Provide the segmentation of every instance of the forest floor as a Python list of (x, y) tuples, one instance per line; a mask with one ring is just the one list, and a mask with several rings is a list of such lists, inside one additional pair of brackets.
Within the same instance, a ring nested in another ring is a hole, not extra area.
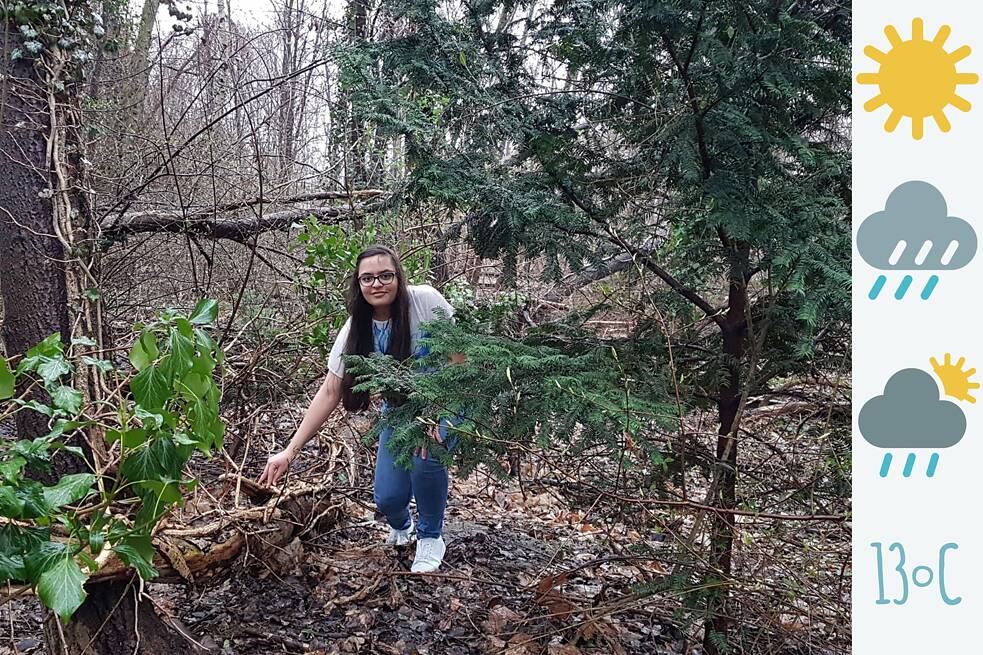
[[(653, 654), (692, 652), (671, 619), (661, 612), (667, 604), (634, 597), (629, 587), (664, 576), (665, 571), (653, 560), (636, 561), (623, 548), (646, 537), (619, 525), (595, 526), (578, 512), (567, 510), (551, 493), (524, 493), (516, 484), (504, 487), (476, 475), (466, 480), (452, 478), (444, 535), (448, 550), (439, 572), (430, 575), (409, 573), (416, 543), (401, 547), (383, 545), (388, 530), (372, 509), (370, 490), (360, 489), (332, 527), (298, 537), (271, 558), (241, 557), (230, 569), (213, 579), (190, 585), (150, 584), (145, 588), (157, 607), (211, 652), (224, 654), (299, 653), (465, 654), (482, 653), (573, 655), (580, 653)], [(9, 602), (0, 612), (4, 635), (0, 653), (41, 653), (41, 607), (34, 598)], [(661, 536), (652, 533), (650, 546), (659, 548)], [(260, 469), (265, 456), (247, 467)]]
[[(415, 546), (384, 546), (385, 527), (370, 511), (347, 517), (333, 528), (290, 543), (274, 561), (240, 563), (219, 580), (196, 589), (151, 583), (147, 588), (158, 606), (179, 619), (196, 640), (213, 652), (226, 654), (281, 653), (318, 653), (455, 654), (497, 652), (562, 655), (593, 652), (614, 653), (686, 653), (681, 633), (651, 609), (626, 610), (616, 599), (632, 584), (661, 572), (649, 562), (643, 568), (619, 561), (599, 529), (561, 514), (553, 498), (543, 494), (523, 498), (519, 490), (497, 491), (494, 500), (472, 488), (474, 482), (455, 480), (445, 526), (447, 554), (439, 573), (421, 575), (408, 572)], [(14, 603), (5, 652), (40, 653), (40, 608), (33, 599)], [(578, 569), (561, 578), (548, 572)]]
[[(160, 612), (211, 653), (234, 655), (285, 653), (377, 653), (388, 655), (503, 653), (510, 655), (575, 655), (593, 653), (616, 655), (701, 654), (698, 644), (686, 638), (674, 613), (681, 603), (674, 593), (639, 594), (639, 585), (663, 581), (671, 566), (651, 557), (632, 556), (641, 545), (647, 553), (661, 551), (663, 535), (655, 531), (643, 535), (628, 524), (605, 518), (587, 508), (574, 509), (547, 487), (504, 483), (479, 472), (467, 479), (452, 478), (444, 535), (448, 550), (442, 568), (435, 574), (410, 574), (415, 542), (403, 547), (385, 546), (386, 527), (371, 505), (371, 450), (360, 444), (355, 448), (354, 485), (339, 484), (335, 491), (344, 509), (326, 526), (304, 532), (271, 556), (244, 555), (216, 576), (183, 585), (152, 583), (145, 588)], [(41, 635), (42, 608), (34, 598), (12, 601), (0, 609), (0, 654), (44, 653)], [(310, 444), (290, 474), (308, 482), (316, 481), (324, 456), (323, 444)], [(198, 464), (203, 486), (222, 472), (218, 458)], [(255, 449), (243, 468), (253, 480), (261, 470), (267, 454)], [(797, 655), (803, 651), (772, 646), (755, 652)], [(808, 652), (814, 655), (841, 655), (847, 648)]]

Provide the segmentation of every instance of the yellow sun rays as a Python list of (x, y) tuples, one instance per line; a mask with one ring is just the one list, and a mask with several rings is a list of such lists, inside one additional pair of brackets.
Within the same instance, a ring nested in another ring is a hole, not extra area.
[(942, 132), (949, 132), (951, 125), (943, 110), (950, 105), (963, 112), (968, 112), (972, 105), (956, 92), (956, 86), (979, 83), (978, 74), (956, 71), (956, 64), (971, 54), (971, 48), (965, 44), (949, 53), (943, 47), (952, 30), (948, 25), (941, 26), (931, 41), (924, 39), (924, 20), (915, 17), (912, 22), (910, 41), (903, 40), (895, 27), (890, 24), (883, 29), (892, 48), (886, 53), (871, 45), (865, 47), (863, 52), (880, 66), (876, 73), (860, 73), (856, 80), (861, 84), (879, 86), (879, 93), (864, 104), (865, 111), (872, 112), (886, 104), (892, 109), (884, 125), (885, 131), (894, 132), (903, 117), (910, 117), (913, 138), (920, 139), (924, 136), (924, 119), (931, 117)]
[(957, 363), (952, 364), (950, 352), (944, 355), (944, 362), (941, 366), (935, 357), (930, 357), (930, 362), (936, 374), (942, 382), (946, 395), (972, 403), (976, 403), (976, 398), (970, 395), (970, 390), (980, 389), (980, 384), (969, 380), (976, 371), (974, 367), (963, 372), (962, 367), (965, 362), (965, 357), (960, 357)]

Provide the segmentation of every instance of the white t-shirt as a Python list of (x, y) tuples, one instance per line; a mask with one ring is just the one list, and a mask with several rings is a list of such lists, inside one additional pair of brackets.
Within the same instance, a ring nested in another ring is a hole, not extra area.
[[(409, 299), (409, 314), (411, 337), (411, 352), (415, 352), (420, 334), (420, 322), (435, 320), (443, 317), (435, 310), (442, 309), (453, 322), (453, 308), (440, 292), (430, 285), (421, 285), (408, 285)], [(343, 379), (345, 367), (342, 357), (348, 337), (351, 321), (350, 315), (337, 335), (328, 359), (328, 369), (338, 377)], [(380, 326), (386, 322), (375, 321), (376, 325)]]

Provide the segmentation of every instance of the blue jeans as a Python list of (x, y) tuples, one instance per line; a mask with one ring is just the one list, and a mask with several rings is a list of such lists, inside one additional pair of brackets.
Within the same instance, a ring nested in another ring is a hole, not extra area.
[[(449, 479), (447, 467), (430, 451), (426, 460), (414, 454), (410, 471), (395, 464), (393, 454), (387, 446), (392, 430), (386, 427), (380, 435), (374, 481), (374, 499), (378, 508), (386, 517), (388, 524), (395, 529), (407, 529), (410, 524), (409, 504), (412, 496), (416, 498), (418, 517), (417, 538), (438, 538), (441, 534), (447, 500)], [(438, 431), (445, 446), (451, 452), (458, 441), (456, 435), (448, 439), (448, 424), (460, 424), (460, 419), (455, 420), (444, 418), (440, 420)]]

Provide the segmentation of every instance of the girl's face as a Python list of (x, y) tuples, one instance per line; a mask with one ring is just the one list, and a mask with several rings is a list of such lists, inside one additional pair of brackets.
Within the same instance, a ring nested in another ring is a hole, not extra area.
[(395, 267), (391, 258), (386, 255), (375, 255), (365, 258), (360, 262), (358, 270), (359, 285), (363, 296), (368, 303), (374, 307), (388, 306), (394, 302), (398, 287)]

